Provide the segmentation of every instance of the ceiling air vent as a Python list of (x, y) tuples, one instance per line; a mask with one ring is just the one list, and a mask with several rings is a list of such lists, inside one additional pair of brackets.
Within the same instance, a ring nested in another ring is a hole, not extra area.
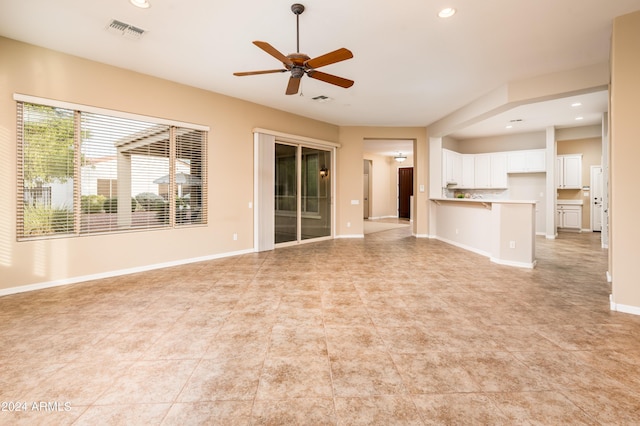
[(311, 99), (317, 102), (323, 103), (331, 101), (331, 98), (328, 97), (323, 95), (319, 95), (319, 96), (314, 97)]
[(113, 19), (107, 27), (107, 30), (112, 33), (132, 39), (136, 40), (142, 38), (142, 37), (146, 31), (145, 30), (123, 22)]

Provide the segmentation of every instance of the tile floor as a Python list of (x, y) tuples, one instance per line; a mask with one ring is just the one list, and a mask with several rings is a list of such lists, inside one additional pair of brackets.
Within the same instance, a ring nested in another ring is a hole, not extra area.
[[(491, 424), (640, 424), (640, 317), (609, 311), (609, 286), (605, 280), (607, 253), (599, 247), (598, 234), (562, 234), (555, 242), (537, 238), (538, 267), (531, 271), (492, 264), (485, 258), (436, 241), (411, 238), (409, 227), (374, 233), (361, 240), (335, 240), (72, 285), (0, 298), (0, 400), (6, 403), (0, 413), (0, 424), (121, 424), (125, 425), (256, 424), (362, 425)], [(27, 403), (26, 412), (16, 412), (15, 402)]]

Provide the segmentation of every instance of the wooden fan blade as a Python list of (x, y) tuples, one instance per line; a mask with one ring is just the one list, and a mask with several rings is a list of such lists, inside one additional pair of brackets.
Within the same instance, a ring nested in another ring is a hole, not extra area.
[(289, 71), (286, 69), (275, 69), (273, 70), (252, 71), (244, 72), (237, 72), (233, 73), (233, 75), (237, 76), (241, 76), (256, 75), (263, 74), (276, 73)]
[(342, 61), (353, 58), (353, 55), (351, 51), (345, 48), (342, 48), (318, 57), (307, 60), (304, 64), (305, 68), (311, 69), (315, 69), (324, 66)]
[(286, 91), (287, 96), (288, 95), (292, 95), (298, 93), (299, 88), (301, 80), (301, 78), (290, 77)]
[(310, 77), (316, 79), (335, 85), (345, 88), (353, 87), (354, 81), (333, 75), (325, 73), (319, 71), (311, 70), (306, 74)]
[(257, 46), (286, 65), (293, 66), (293, 62), (288, 58), (268, 43), (261, 41), (254, 41), (253, 44)]

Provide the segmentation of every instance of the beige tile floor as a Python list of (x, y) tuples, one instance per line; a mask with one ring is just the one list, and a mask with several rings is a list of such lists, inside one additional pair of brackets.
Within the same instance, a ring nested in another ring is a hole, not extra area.
[[(27, 412), (0, 411), (0, 424), (154, 425), (225, 424), (367, 424), (546, 424), (640, 424), (640, 317), (609, 311), (609, 286), (605, 280), (607, 252), (599, 247), (598, 234), (561, 234), (555, 242), (537, 238), (538, 267), (531, 271), (492, 264), (485, 258), (436, 241), (411, 238), (409, 228), (374, 233), (361, 240), (335, 240), (101, 280), (0, 298), (0, 402), (27, 402)], [(60, 402), (60, 411), (40, 407), (39, 402)]]

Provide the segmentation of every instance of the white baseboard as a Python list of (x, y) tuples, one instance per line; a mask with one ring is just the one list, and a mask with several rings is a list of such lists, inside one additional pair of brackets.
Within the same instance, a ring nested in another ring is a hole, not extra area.
[(491, 253), (450, 240), (442, 238), (436, 236), (434, 238), (446, 243), (483, 256), (489, 258), (490, 261), (497, 264), (508, 266), (532, 269), (536, 266), (536, 261), (530, 262), (519, 262), (506, 260), (493, 257)]
[(531, 269), (535, 268), (537, 262), (535, 259), (534, 261), (529, 263), (525, 262), (519, 262), (504, 260), (492, 257), (490, 257), (490, 261), (494, 263), (507, 266), (518, 267), (522, 268)]
[(610, 295), (610, 309), (613, 311), (630, 314), (636, 315), (640, 315), (640, 307), (625, 305), (620, 304), (616, 304), (613, 300), (612, 295)]
[(148, 271), (198, 262), (218, 259), (246, 254), (254, 253), (253, 247), (250, 249), (213, 255), (168, 262), (118, 270), (57, 280), (15, 287), (0, 289), (0, 297), (8, 295), (32, 291), (78, 283), (94, 280)]
[(338, 235), (334, 238), (339, 239), (358, 238), (364, 238), (364, 234), (344, 234), (342, 235)]
[(436, 236), (435, 239), (439, 240), (446, 243), (463, 249), (469, 251), (476, 253), (489, 258), (491, 257), (491, 253), (483, 251), (473, 247), (450, 240), (439, 237)]
[(428, 234), (414, 234), (412, 235), (416, 238), (428, 238), (426, 239), (434, 238)]
[(546, 239), (552, 240), (556, 239), (557, 235), (558, 234), (553, 234), (555, 235), (546, 235)]

